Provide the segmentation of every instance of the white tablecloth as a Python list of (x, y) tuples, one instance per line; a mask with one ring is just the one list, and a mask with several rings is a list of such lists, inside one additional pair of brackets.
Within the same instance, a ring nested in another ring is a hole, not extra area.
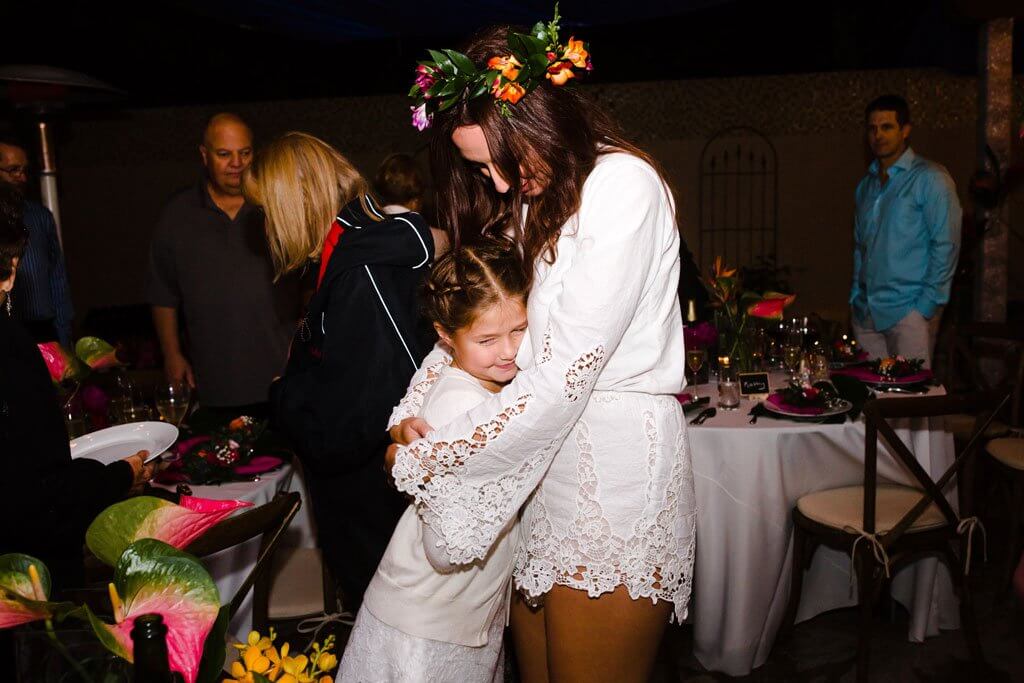
[[(718, 411), (717, 417), (689, 429), (697, 507), (697, 547), (692, 617), (695, 631), (694, 654), (705, 668), (742, 676), (764, 663), (772, 647), (788, 600), (791, 576), (792, 510), (798, 498), (814, 491), (863, 483), (864, 419), (837, 425), (797, 423), (761, 417), (754, 426), (748, 423), (751, 401), (743, 400), (738, 411)], [(959, 626), (958, 606), (947, 569), (935, 559), (925, 559), (902, 569), (894, 577), (892, 596), (911, 611), (909, 639), (915, 641)], [(805, 578), (797, 621), (802, 621), (828, 610), (856, 604), (856, 596), (850, 592), (849, 556), (827, 548), (819, 548)], [(937, 479), (955, 458), (953, 440), (939, 420), (920, 419), (893, 425), (927, 472)], [(910, 483), (910, 477), (880, 442), (878, 470), (879, 482)], [(717, 399), (714, 389), (705, 383), (698, 393)], [(955, 487), (946, 492), (955, 503)]]
[[(202, 498), (225, 500), (242, 500), (251, 502), (256, 506), (270, 502), (278, 491), (298, 491), (302, 497), (302, 506), (291, 523), (280, 545), (287, 547), (314, 547), (316, 543), (309, 507), (309, 498), (300, 472), (289, 465), (285, 465), (281, 470), (264, 475), (256, 482), (234, 482), (213, 486), (191, 486), (193, 495)], [(202, 560), (218, 586), (222, 605), (228, 603), (254, 566), (258, 555), (260, 541), (258, 537), (242, 545), (222, 551)], [(251, 591), (231, 622), (228, 632), (244, 642), (252, 624), (252, 593)]]

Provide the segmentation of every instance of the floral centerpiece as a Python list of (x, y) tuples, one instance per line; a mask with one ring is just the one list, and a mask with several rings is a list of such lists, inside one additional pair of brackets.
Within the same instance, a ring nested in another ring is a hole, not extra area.
[(895, 379), (917, 374), (923, 370), (924, 359), (907, 359), (902, 356), (896, 356), (877, 359), (870, 364), (871, 369), (878, 375), (886, 379)]
[[(123, 387), (132, 385), (130, 381), (123, 373), (123, 364), (117, 356), (117, 350), (107, 342), (97, 337), (82, 337), (75, 345), (73, 354), (56, 341), (41, 343), (37, 345), (52, 380), (57, 387), (65, 412), (74, 406), (75, 410), (81, 409), (88, 417), (93, 428), (102, 428), (108, 425), (107, 415), (111, 402), (110, 391), (114, 383)], [(115, 378), (105, 376), (112, 368), (115, 372)]]
[(219, 683), (223, 681), (241, 681), (285, 683), (326, 683), (337, 664), (333, 636), (311, 644), (304, 653), (293, 653), (287, 643), (277, 649), (273, 631), (268, 639), (252, 632), (247, 643), (236, 645), (240, 659), (231, 666), (231, 678), (223, 678), (229, 605), (221, 606), (217, 586), (199, 560), (182, 550), (223, 519), (252, 503), (182, 497), (179, 505), (159, 498), (140, 496), (116, 503), (100, 513), (87, 530), (86, 545), (97, 558), (114, 569), (113, 581), (108, 585), (109, 616), (97, 614), (88, 606), (50, 601), (51, 584), (49, 571), (40, 559), (17, 553), (0, 555), (0, 628), (31, 627), (32, 622), (44, 622), (49, 642), (73, 672), (67, 680), (124, 683), (132, 680), (127, 666), (115, 670), (93, 657), (80, 661), (63, 645), (54, 624), (75, 620), (84, 623), (96, 640), (118, 660), (133, 662), (132, 628), (136, 619), (145, 614), (159, 614), (167, 628), (168, 669), (180, 673), (187, 683)]
[(795, 295), (772, 292), (757, 293), (744, 290), (736, 269), (725, 266), (721, 257), (716, 257), (712, 275), (706, 278), (712, 307), (715, 311), (715, 324), (718, 333), (719, 355), (731, 357), (741, 372), (754, 369), (750, 344), (751, 318), (770, 320), (782, 320), (784, 309), (795, 301)]
[(843, 334), (840, 338), (835, 340), (833, 344), (833, 358), (836, 362), (845, 363), (851, 363), (866, 360), (868, 357), (868, 353), (862, 350), (855, 339), (847, 334)]
[(256, 445), (266, 428), (266, 422), (258, 422), (250, 416), (241, 416), (232, 420), (226, 425), (206, 434), (190, 436), (178, 442), (164, 459), (168, 466), (156, 476), (157, 483), (172, 484), (180, 483), (199, 484), (212, 484), (247, 479), (280, 467), (284, 462), (282, 458), (272, 455), (256, 455)]

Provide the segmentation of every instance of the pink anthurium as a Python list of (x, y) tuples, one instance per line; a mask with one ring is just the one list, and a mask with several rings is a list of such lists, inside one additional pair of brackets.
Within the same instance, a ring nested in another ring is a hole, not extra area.
[(51, 584), (48, 570), (40, 560), (24, 554), (11, 553), (0, 555), (0, 629), (13, 627), (52, 617), (54, 604), (47, 602)]
[(765, 292), (761, 300), (751, 304), (747, 310), (748, 315), (764, 319), (781, 320), (783, 316), (783, 310), (795, 301), (796, 296), (772, 292)]
[(43, 358), (52, 381), (57, 384), (67, 380), (76, 378), (80, 373), (78, 361), (56, 341), (37, 344), (38, 348)]
[(205, 641), (217, 618), (220, 607), (217, 588), (209, 574), (197, 559), (156, 539), (142, 539), (129, 545), (118, 561), (113, 582), (109, 588), (115, 623), (109, 624), (99, 619), (86, 607), (84, 611), (99, 640), (113, 653), (129, 661), (133, 660), (133, 645), (130, 634), (136, 618), (145, 614), (160, 614), (167, 629), (168, 660), (172, 671), (179, 671), (188, 683), (194, 683), (199, 669)]
[(238, 509), (251, 506), (251, 502), (232, 500), (212, 500), (183, 495), (177, 505), (163, 499), (149, 496), (138, 496), (117, 503), (107, 508), (97, 516), (86, 532), (86, 543), (92, 553), (99, 559), (112, 566), (116, 564), (124, 551), (134, 541), (144, 538), (158, 539), (176, 548), (185, 548), (210, 528), (230, 515)]

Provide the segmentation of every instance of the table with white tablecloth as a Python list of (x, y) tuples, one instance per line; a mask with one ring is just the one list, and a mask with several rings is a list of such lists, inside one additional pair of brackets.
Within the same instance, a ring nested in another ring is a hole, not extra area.
[[(309, 505), (309, 499), (301, 471), (289, 464), (276, 471), (261, 475), (258, 481), (231, 482), (218, 485), (191, 485), (192, 495), (201, 498), (224, 500), (242, 500), (250, 502), (257, 506), (270, 502), (278, 492), (299, 492), (302, 497), (302, 505), (281, 541), (281, 547), (314, 547), (316, 543)], [(239, 546), (233, 547), (202, 559), (218, 587), (222, 604), (229, 603), (255, 565), (261, 540), (257, 537)], [(230, 624), (228, 633), (244, 641), (252, 626), (252, 594), (251, 590)]]
[[(742, 676), (764, 663), (771, 649), (789, 597), (793, 527), (791, 513), (798, 498), (811, 492), (863, 483), (865, 424), (863, 418), (841, 424), (800, 423), (763, 417), (749, 424), (752, 401), (742, 400), (739, 411), (722, 411), (702, 425), (689, 427), (697, 508), (697, 545), (692, 612), (695, 657), (708, 669)], [(893, 578), (892, 596), (910, 611), (909, 637), (913, 642), (959, 626), (958, 606), (947, 569), (935, 559), (924, 559), (901, 569)], [(856, 604), (856, 592), (851, 589), (849, 556), (821, 546), (805, 578), (797, 621), (802, 621), (828, 610)], [(953, 440), (940, 418), (895, 421), (895, 429), (930, 476), (939, 477), (955, 459)], [(880, 441), (878, 467), (879, 483), (909, 484), (912, 480)], [(713, 386), (703, 385), (698, 393), (718, 400)], [(955, 502), (955, 487), (945, 492)], [(943, 393), (940, 388), (932, 388), (931, 394)]]

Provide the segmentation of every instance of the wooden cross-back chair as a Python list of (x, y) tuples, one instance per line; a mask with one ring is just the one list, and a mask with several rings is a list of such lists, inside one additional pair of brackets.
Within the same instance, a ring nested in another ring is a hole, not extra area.
[[(791, 592), (779, 638), (779, 643), (791, 634), (802, 590), (803, 575), (819, 544), (842, 550), (851, 555), (853, 571), (857, 579), (860, 626), (857, 660), (857, 680), (868, 680), (872, 606), (886, 580), (897, 569), (925, 555), (936, 555), (947, 564), (960, 597), (961, 620), (972, 657), (979, 662), (982, 658), (966, 576), (975, 519), (968, 508), (958, 515), (942, 492), (975, 455), (992, 418), (1009, 400), (1008, 392), (997, 390), (966, 395), (905, 398), (886, 398), (867, 401), (863, 410), (866, 422), (864, 475), (863, 484), (821, 491), (802, 496), (793, 511), (794, 531)], [(889, 423), (889, 419), (938, 417), (958, 413), (977, 414), (972, 437), (957, 454), (954, 463), (937, 479), (932, 479)], [(877, 474), (878, 444), (879, 438), (909, 474), (913, 485), (879, 485)]]

